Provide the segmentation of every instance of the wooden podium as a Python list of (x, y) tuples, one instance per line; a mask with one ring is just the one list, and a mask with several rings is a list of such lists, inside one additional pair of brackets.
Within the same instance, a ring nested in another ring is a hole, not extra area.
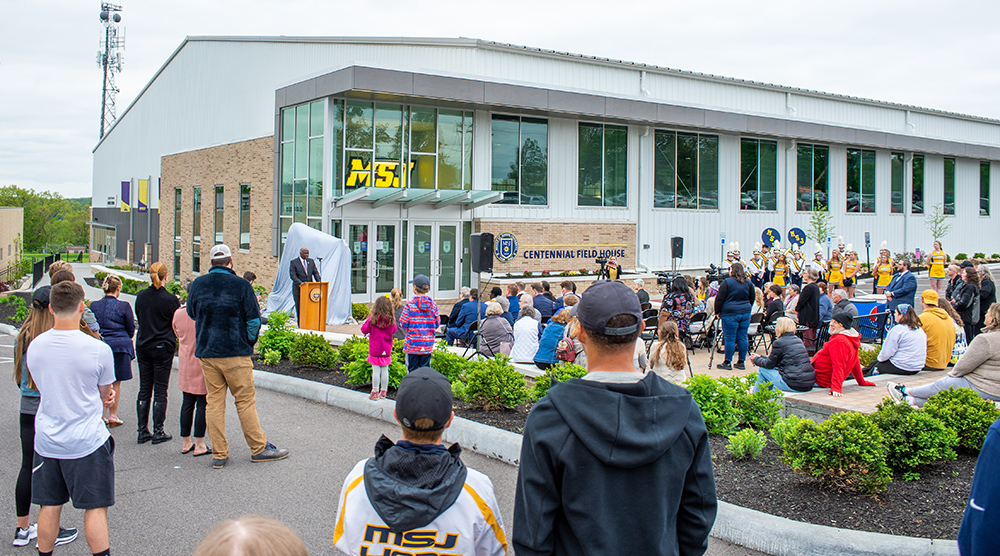
[(327, 302), (329, 282), (305, 282), (300, 285), (300, 310), (298, 326), (301, 329), (322, 331), (326, 330)]

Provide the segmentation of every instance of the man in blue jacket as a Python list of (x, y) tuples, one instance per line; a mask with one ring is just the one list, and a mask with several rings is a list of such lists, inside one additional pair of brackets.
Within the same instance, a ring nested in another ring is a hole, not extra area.
[(260, 329), (260, 312), (256, 296), (249, 282), (235, 274), (232, 268), (231, 250), (225, 244), (218, 244), (210, 250), (211, 266), (209, 272), (191, 283), (187, 300), (187, 313), (195, 321), (196, 335), (195, 355), (201, 362), (207, 385), (207, 402), (206, 419), (209, 436), (213, 446), (213, 468), (220, 469), (228, 462), (229, 448), (225, 432), (225, 414), (227, 389), (232, 392), (245, 438), (251, 449), (251, 462), (262, 462), (278, 460), (288, 456), (288, 450), (280, 449), (268, 442), (261, 428), (256, 410), (251, 357)]
[(891, 315), (898, 304), (903, 304), (914, 305), (917, 284), (915, 276), (909, 270), (910, 263), (906, 259), (897, 260), (897, 272), (889, 283), (884, 292), (887, 299), (887, 305), (886, 309)]
[(576, 313), (581, 327), (579, 338), (588, 355), (588, 375), (553, 385), (546, 396), (532, 408), (524, 428), (514, 512), (512, 541), (517, 555), (703, 554), (716, 515), (717, 502), (707, 430), (698, 407), (685, 389), (670, 383), (653, 373), (641, 375), (632, 364), (635, 343), (643, 323), (638, 298), (625, 284), (617, 281), (598, 281), (584, 292)]
[(454, 321), (449, 323), (446, 335), (447, 343), (452, 344), (454, 340), (459, 339), (465, 342), (469, 341), (469, 332), (471, 325), (486, 316), (486, 304), (480, 301), (478, 289), (474, 288), (469, 291), (469, 301), (463, 305)]

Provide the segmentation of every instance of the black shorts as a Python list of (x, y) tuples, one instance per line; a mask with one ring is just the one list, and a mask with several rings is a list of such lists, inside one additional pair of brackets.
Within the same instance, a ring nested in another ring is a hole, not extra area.
[(105, 443), (89, 455), (76, 459), (61, 459), (47, 458), (35, 453), (32, 470), (32, 491), (31, 502), (41, 506), (60, 506), (72, 499), (74, 508), (86, 510), (113, 506), (115, 501), (114, 490), (114, 462), (113, 457), (115, 445), (113, 437), (109, 437)]

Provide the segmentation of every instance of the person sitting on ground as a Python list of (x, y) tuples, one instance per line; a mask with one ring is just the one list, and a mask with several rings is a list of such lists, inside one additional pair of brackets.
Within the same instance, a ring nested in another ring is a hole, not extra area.
[(490, 358), (499, 353), (505, 353), (503, 345), (507, 343), (505, 355), (510, 353), (510, 345), (513, 341), (513, 329), (505, 317), (501, 305), (495, 301), (491, 301), (488, 305), (485, 313), (486, 317), (480, 325), (480, 344), (478, 348), (479, 353)]
[(687, 363), (686, 348), (680, 337), (679, 330), (676, 323), (668, 320), (661, 324), (658, 333), (658, 340), (653, 345), (650, 351), (648, 372), (652, 372), (664, 379), (680, 386), (686, 378), (684, 371)]
[(638, 298), (641, 306), (643, 306), (650, 303), (650, 297), (648, 293), (644, 289), (644, 280), (641, 278), (635, 278), (631, 284), (631, 288), (635, 291)]
[(892, 382), (886, 383), (889, 394), (897, 401), (904, 400), (920, 408), (933, 395), (949, 388), (970, 388), (982, 398), (994, 402), (1000, 401), (1000, 331), (1000, 305), (994, 303), (988, 310), (983, 334), (973, 339), (965, 353), (948, 375), (932, 383), (920, 386), (910, 387)]
[(975, 324), (978, 319), (980, 311), (980, 296), (979, 285), (980, 281), (977, 271), (971, 266), (963, 269), (962, 275), (964, 282), (954, 290), (952, 296), (949, 300), (963, 321), (966, 339), (970, 342), (975, 338)]
[(765, 311), (764, 322), (773, 322), (773, 315), (784, 312), (785, 306), (782, 297), (784, 292), (782, 286), (775, 284), (771, 284), (768, 288), (766, 294), (767, 298)]
[(540, 283), (533, 283), (530, 287), (532, 294), (532, 300), (533, 306), (541, 321), (544, 321), (552, 316), (554, 311), (554, 305), (553, 301), (544, 295), (543, 285)]
[(529, 305), (521, 308), (519, 317), (513, 328), (513, 333), (514, 343), (510, 355), (512, 361), (516, 363), (533, 363), (535, 354), (538, 350), (539, 337), (538, 324), (534, 317), (534, 309)]
[(820, 280), (817, 284), (820, 290), (820, 294), (818, 302), (819, 304), (819, 317), (822, 322), (831, 320), (833, 313), (832, 307), (833, 306), (828, 294), (828, 290), (829, 286), (827, 282)]
[(846, 313), (841, 313), (834, 316), (829, 325), (830, 338), (818, 352), (812, 357), (812, 364), (816, 374), (816, 384), (821, 387), (830, 389), (830, 394), (836, 397), (842, 396), (842, 383), (849, 375), (853, 375), (859, 386), (875, 386), (875, 384), (866, 380), (863, 376), (858, 355), (860, 344), (860, 334), (851, 328), (852, 319)]
[(964, 330), (963, 322), (958, 314), (946, 299), (939, 299), (938, 303), (940, 308), (946, 312), (953, 322), (955, 331), (955, 341), (951, 353), (951, 358), (948, 363), (949, 367), (954, 366), (965, 352), (968, 344)]
[[(48, 269), (48, 274), (50, 278), (50, 285), (54, 285), (60, 281), (70, 280), (75, 281), (72, 264), (67, 261), (59, 260), (52, 263)], [(88, 307), (84, 310), (83, 321), (90, 330), (88, 333), (92, 336), (100, 338), (94, 334), (100, 334), (100, 325), (91, 309)], [(69, 273), (69, 277), (63, 275), (59, 281), (55, 280), (56, 275), (61, 272), (65, 272)]]
[(896, 323), (886, 335), (876, 360), (863, 369), (864, 376), (870, 376), (875, 370), (880, 374), (913, 375), (922, 370), (926, 363), (928, 342), (927, 336), (922, 327), (922, 323), (913, 307), (905, 304), (901, 304), (896, 307), (894, 316)]
[(464, 305), (458, 315), (454, 322), (450, 321), (446, 334), (446, 340), (449, 344), (453, 344), (455, 340), (459, 340), (464, 343), (468, 343), (472, 339), (471, 326), (486, 315), (486, 303), (479, 301), (479, 290), (473, 287), (470, 291), (469, 302)]
[(245, 515), (236, 520), (227, 520), (211, 531), (194, 552), (194, 556), (232, 556), (236, 554), (248, 556), (308, 556), (308, 552), (302, 540), (288, 526), (269, 518), (253, 515)]
[(398, 539), (406, 538), (406, 549), (422, 553), (433, 548), (436, 555), (439, 548), (450, 554), (501, 555), (508, 550), (501, 514), (488, 476), (464, 465), (460, 458), (461, 448), (457, 443), (446, 448), (442, 439), (444, 429), (450, 426), (454, 417), (451, 386), (447, 378), (431, 368), (425, 367), (403, 376), (398, 390), (393, 415), (401, 426), (402, 440), (395, 444), (384, 435), (375, 444), (375, 457), (360, 461), (345, 478), (337, 507), (339, 508), (333, 538), (333, 545), (345, 554), (389, 554), (399, 547)]
[(937, 292), (932, 289), (923, 290), (921, 297), (923, 310), (919, 316), (924, 331), (927, 338), (927, 346), (924, 370), (937, 371), (945, 369), (949, 362), (956, 339), (956, 326), (946, 311), (939, 306), (939, 300)]
[(470, 296), (471, 288), (463, 286), (460, 290), (460, 300), (454, 304), (450, 313), (449, 316), (447, 328), (452, 328), (457, 320), (462, 308), (463, 307), (470, 302)]
[(832, 304), (832, 313), (835, 314), (843, 312), (848, 314), (853, 318), (858, 316), (858, 311), (856, 307), (849, 299), (847, 291), (844, 289), (839, 288), (834, 290), (830, 297)]
[(519, 303), (519, 293), (517, 285), (512, 283), (507, 285), (506, 290), (506, 297), (508, 301), (509, 310), (515, 322), (519, 317), (520, 304)]
[(775, 388), (787, 392), (806, 392), (811, 390), (816, 381), (816, 374), (803, 342), (796, 334), (796, 324), (788, 317), (779, 317), (775, 324), (775, 338), (768, 356), (758, 356), (751, 358), (751, 362), (758, 367), (758, 377), (754, 391), (764, 388), (771, 389)]
[(570, 309), (565, 308), (552, 317), (544, 329), (539, 340), (539, 346), (533, 360), (537, 367), (542, 370), (548, 370), (548, 368), (560, 362), (556, 355), (556, 349), (559, 342), (563, 338), (565, 327), (571, 321)]

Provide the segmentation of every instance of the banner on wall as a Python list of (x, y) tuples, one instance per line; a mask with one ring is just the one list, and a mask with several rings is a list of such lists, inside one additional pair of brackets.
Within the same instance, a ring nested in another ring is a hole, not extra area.
[(120, 212), (130, 212), (131, 208), (131, 194), (131, 181), (121, 181), (121, 197)]
[(148, 211), (148, 184), (149, 180), (145, 179), (139, 179), (137, 187), (137, 212), (144, 213)]

